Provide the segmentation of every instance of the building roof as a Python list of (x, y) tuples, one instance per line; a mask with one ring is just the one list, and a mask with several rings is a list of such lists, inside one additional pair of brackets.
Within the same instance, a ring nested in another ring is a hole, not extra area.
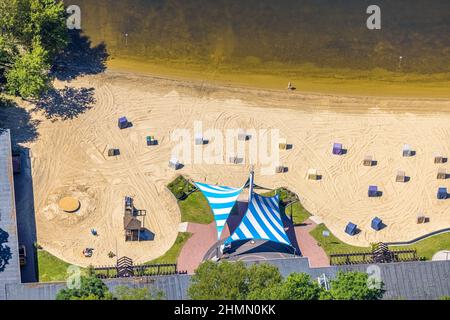
[[(325, 274), (327, 278), (334, 279), (339, 271), (356, 271), (373, 273), (373, 267), (378, 267), (385, 291), (383, 299), (405, 299), (409, 300), (436, 299), (445, 296), (450, 296), (450, 261), (423, 261), (369, 265), (330, 266), (332, 267), (310, 268), (308, 258), (293, 258), (276, 259), (261, 261), (245, 261), (246, 264), (267, 263), (274, 265), (278, 268), (284, 278), (293, 272), (309, 274), (314, 280)], [(111, 289), (119, 285), (126, 285), (136, 287), (155, 287), (163, 291), (167, 299), (174, 300), (181, 300), (188, 299), (187, 290), (190, 284), (191, 275), (171, 275), (167, 276), (159, 276), (148, 278), (144, 281), (132, 278), (105, 280), (106, 285)], [(5, 286), (5, 295), (7, 300), (54, 300), (58, 291), (65, 287), (65, 283), (41, 283), (39, 284), (9, 284)]]
[(127, 230), (140, 230), (142, 227), (142, 222), (135, 217), (128, 213), (127, 212), (124, 216), (124, 229)]
[(21, 283), (18, 250), (18, 243), (17, 226), (15, 206), (14, 191), (13, 169), (12, 167), (10, 134), (9, 130), (0, 131), (0, 248), (2, 248), (0, 256), (0, 300), (2, 300), (3, 288), (6, 283)]

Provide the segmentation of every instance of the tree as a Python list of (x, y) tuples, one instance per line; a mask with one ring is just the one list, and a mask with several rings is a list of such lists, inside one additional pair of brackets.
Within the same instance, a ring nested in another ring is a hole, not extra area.
[(373, 280), (369, 280), (368, 274), (361, 272), (344, 272), (340, 271), (334, 280), (332, 280), (330, 284), (331, 287), (329, 292), (333, 300), (374, 300), (381, 299), (383, 294), (383, 282), (377, 283)]
[(191, 299), (198, 300), (221, 299), (233, 300), (252, 299), (263, 299), (268, 294), (267, 290), (276, 288), (281, 283), (282, 279), (277, 267), (266, 264), (255, 264), (248, 268), (243, 262), (227, 262), (215, 263), (208, 261), (200, 266), (191, 280), (191, 285), (188, 290), (188, 294)]
[(40, 44), (36, 43), (32, 50), (24, 54), (16, 60), (12, 68), (6, 73), (7, 85), (7, 89), (10, 94), (19, 95), (24, 98), (35, 98), (48, 89), (49, 85), (49, 81), (48, 72), (49, 66), (46, 62), (47, 58), (47, 54)]
[(223, 299), (230, 300), (241, 300), (246, 298), (248, 290), (248, 273), (244, 263), (240, 262), (232, 263), (228, 262), (216, 263), (209, 261), (207, 261), (199, 266), (191, 280), (191, 285), (188, 290), (188, 294), (191, 299), (198, 300), (219, 300)]
[(281, 284), (283, 280), (281, 275), (277, 267), (267, 264), (255, 264), (248, 268), (248, 276), (249, 280), (248, 289), (247, 299), (252, 300), (276, 300), (279, 295), (278, 292)]
[(191, 280), (191, 285), (188, 290), (189, 297), (194, 300), (207, 300), (211, 299), (224, 300), (239, 300), (243, 299), (254, 300), (373, 300), (382, 298), (383, 292), (383, 284), (370, 280), (367, 274), (362, 272), (338, 272), (335, 279), (331, 281), (329, 292), (320, 286), (311, 276), (305, 273), (292, 273), (283, 280), (277, 267), (266, 264), (255, 264), (249, 267), (241, 262), (227, 262), (215, 263), (208, 261), (200, 266)]
[(55, 0), (0, 0), (0, 22), (3, 28), (3, 32), (11, 37), (14, 43), (23, 47), (24, 51), (32, 48), (36, 40), (40, 39), (42, 47), (49, 53), (49, 59), (52, 59), (56, 53), (65, 48), (68, 42), (68, 34), (66, 24), (66, 14), (63, 2)]
[(154, 290), (156, 289), (151, 290), (147, 287), (139, 288), (133, 288), (126, 286), (117, 286), (113, 294), (115, 299), (120, 300), (160, 300), (164, 299), (164, 293), (160, 290)]
[(67, 288), (61, 290), (57, 293), (56, 300), (112, 300), (113, 296), (110, 292), (108, 288), (101, 280), (94, 276), (86, 277), (82, 276), (80, 280), (80, 288)]
[(319, 286), (317, 282), (313, 282), (311, 278), (308, 274), (304, 273), (293, 273), (286, 278), (281, 287), (279, 294), (281, 294), (281, 300), (318, 300), (320, 296), (323, 289)]
[(0, 0), (0, 84), (6, 82), (6, 87), (9, 92), (24, 98), (37, 97), (49, 86), (49, 71), (51, 63), (57, 54), (68, 45), (68, 33), (66, 25), (66, 13), (62, 1), (56, 0)]
[(58, 53), (68, 45), (68, 33), (66, 23), (66, 14), (63, 2), (61, 1), (49, 0), (30, 0), (29, 20), (26, 28), (25, 39), (26, 43), (31, 44), (38, 38), (41, 40), (41, 45), (49, 54), (49, 59), (51, 59)]

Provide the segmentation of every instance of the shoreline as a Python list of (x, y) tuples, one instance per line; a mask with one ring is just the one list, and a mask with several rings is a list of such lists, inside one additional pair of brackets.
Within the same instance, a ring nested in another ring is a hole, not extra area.
[(386, 114), (395, 113), (429, 115), (443, 114), (447, 115), (450, 110), (450, 99), (439, 98), (389, 97), (350, 95), (337, 95), (330, 93), (320, 93), (280, 90), (235, 85), (230, 83), (227, 84), (196, 79), (185, 79), (171, 75), (163, 75), (144, 72), (135, 72), (131, 70), (108, 68), (105, 74), (110, 78), (121, 77), (133, 81), (140, 82), (144, 80), (146, 84), (150, 84), (156, 87), (166, 88), (172, 86), (181, 93), (199, 97), (207, 96), (211, 98), (226, 99), (238, 99), (250, 103), (252, 107), (320, 113), (324, 112), (339, 113), (354, 113), (358, 114), (365, 113)]
[[(390, 80), (372, 79), (364, 79), (363, 75), (369, 77), (373, 71), (335, 69), (337, 74), (330, 75), (334, 70), (314, 68), (315, 72), (326, 72), (322, 74), (318, 74), (317, 77), (307, 75), (299, 79), (298, 75), (302, 68), (295, 70), (292, 77), (282, 75), (278, 73), (292, 73), (285, 65), (283, 69), (263, 70), (267, 72), (262, 74), (260, 69), (252, 73), (250, 70), (237, 71), (232, 65), (212, 67), (213, 65), (189, 62), (185, 63), (161, 61), (149, 62), (138, 58), (114, 57), (107, 61), (107, 70), (112, 71), (157, 77), (182, 81), (199, 81), (223, 87), (240, 88), (250, 90), (285, 92), (288, 82), (292, 82), (296, 90), (290, 93), (297, 94), (355, 97), (415, 99), (428, 99), (445, 100), (450, 99), (450, 80), (432, 81), (424, 75), (404, 74), (389, 73), (394, 77)], [(354, 78), (345, 78), (341, 75), (347, 72), (355, 72)], [(401, 79), (418, 76), (416, 80), (402, 82)]]

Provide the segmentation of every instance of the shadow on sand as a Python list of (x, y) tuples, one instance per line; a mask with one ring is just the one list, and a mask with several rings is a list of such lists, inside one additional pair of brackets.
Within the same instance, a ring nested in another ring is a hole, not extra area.
[(43, 97), (36, 102), (36, 106), (32, 111), (43, 111), (46, 117), (53, 120), (64, 120), (73, 119), (93, 107), (93, 106), (96, 101), (94, 97), (94, 88), (74, 88), (66, 86), (64, 89), (52, 89), (46, 93)]
[(61, 81), (69, 81), (74, 79), (79, 76), (103, 73), (106, 69), (106, 61), (109, 56), (106, 49), (106, 45), (102, 43), (94, 47), (88, 37), (81, 34), (81, 31), (77, 30), (75, 31), (70, 31), (70, 42), (66, 49), (55, 59), (54, 67), (52, 69), (52, 76)]
[(28, 111), (24, 109), (19, 106), (13, 101), (5, 99), (0, 98), (0, 128), (10, 129), (11, 133), (13, 148), (17, 148), (19, 144), (23, 143), (32, 142), (38, 137), (37, 127), (41, 121), (35, 120), (34, 121)]

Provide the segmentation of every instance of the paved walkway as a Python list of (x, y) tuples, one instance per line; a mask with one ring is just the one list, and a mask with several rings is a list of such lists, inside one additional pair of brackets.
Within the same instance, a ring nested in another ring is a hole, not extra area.
[(186, 271), (190, 274), (194, 273), (195, 269), (199, 266), (208, 250), (217, 242), (217, 234), (214, 222), (208, 225), (192, 223), (188, 223), (186, 232), (192, 233), (192, 236), (188, 240), (182, 249), (178, 259), (178, 270), (182, 271)]
[[(186, 271), (190, 274), (194, 273), (195, 269), (201, 264), (205, 255), (208, 251), (217, 241), (216, 236), (217, 236), (214, 222), (208, 225), (189, 223), (182, 228), (192, 234), (182, 249), (178, 261), (178, 269), (181, 271)], [(308, 218), (305, 223), (294, 228), (295, 235), (300, 250), (303, 256), (309, 258), (310, 266), (313, 267), (324, 267), (329, 266), (329, 260), (325, 252), (317, 243), (317, 241), (308, 233), (318, 225)], [(229, 230), (224, 230), (223, 239), (227, 236)]]
[(309, 258), (310, 266), (313, 267), (324, 267), (329, 266), (329, 259), (326, 254), (324, 250), (317, 244), (317, 241), (308, 233), (312, 230), (317, 226), (316, 223), (309, 219), (299, 226), (295, 226), (295, 234), (299, 248), (303, 256)]

